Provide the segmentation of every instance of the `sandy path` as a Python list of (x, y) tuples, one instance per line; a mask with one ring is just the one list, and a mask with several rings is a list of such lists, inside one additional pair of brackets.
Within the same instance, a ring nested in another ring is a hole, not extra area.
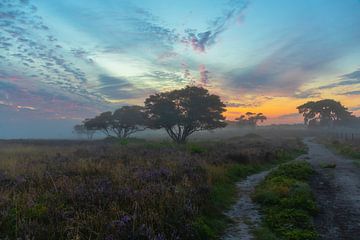
[(244, 180), (237, 183), (238, 193), (239, 197), (238, 200), (229, 211), (225, 213), (228, 217), (234, 221), (234, 223), (225, 233), (222, 239), (227, 240), (234, 240), (238, 239), (245, 240), (250, 240), (254, 239), (252, 234), (252, 230), (258, 226), (261, 222), (261, 218), (258, 206), (253, 202), (251, 198), (251, 194), (254, 190), (255, 186), (259, 184), (265, 177), (269, 171), (265, 171), (249, 176)]
[[(314, 142), (309, 138), (303, 140), (309, 149), (308, 155), (303, 155), (297, 158), (309, 161), (316, 171), (311, 183), (320, 212), (315, 219), (315, 225), (322, 239), (327, 240), (356, 240), (360, 239), (360, 168), (354, 165), (353, 161), (337, 155), (332, 152), (322, 145)], [(269, 171), (265, 171), (260, 173), (252, 175), (237, 184), (239, 193), (239, 198), (235, 205), (225, 214), (235, 222), (225, 233), (222, 238), (228, 240), (248, 240), (255, 239), (251, 231), (261, 224), (261, 217), (258, 206), (251, 200), (251, 194), (259, 183), (265, 178)], [(327, 164), (336, 164), (336, 168), (323, 168)]]
[[(320, 234), (322, 239), (330, 240), (343, 239), (351, 240), (360, 239), (360, 168), (353, 164), (353, 161), (337, 155), (332, 152), (322, 145), (314, 142), (309, 139), (304, 139), (309, 148), (308, 159), (313, 166), (316, 172), (311, 184), (313, 189), (320, 212), (315, 219), (315, 224), (317, 229)], [(324, 164), (336, 164), (336, 168), (324, 168)]]

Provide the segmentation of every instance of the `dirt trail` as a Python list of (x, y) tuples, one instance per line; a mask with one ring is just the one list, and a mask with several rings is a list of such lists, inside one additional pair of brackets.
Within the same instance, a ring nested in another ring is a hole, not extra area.
[(263, 171), (263, 172), (249, 176), (244, 180), (238, 183), (237, 186), (239, 193), (239, 198), (238, 200), (229, 211), (225, 213), (228, 217), (234, 221), (234, 223), (225, 233), (222, 239), (227, 240), (234, 240), (238, 239), (245, 240), (250, 240), (254, 239), (252, 234), (252, 230), (258, 226), (261, 222), (261, 218), (258, 207), (251, 199), (251, 194), (254, 190), (255, 186), (259, 184), (265, 177), (269, 171)]
[[(354, 165), (353, 161), (337, 155), (330, 151), (323, 145), (313, 142), (311, 138), (307, 138), (303, 141), (308, 146), (309, 150), (308, 154), (300, 156), (297, 160), (306, 160), (310, 162), (315, 169), (316, 173), (312, 179), (311, 184), (320, 211), (315, 220), (315, 225), (320, 235), (320, 239), (327, 240), (356, 240), (360, 239), (360, 168)], [(252, 175), (237, 184), (239, 194), (239, 198), (235, 205), (225, 214), (235, 222), (225, 233), (222, 238), (225, 240), (250, 240), (255, 239), (251, 231), (261, 224), (261, 217), (258, 206), (253, 202), (250, 197), (256, 186), (265, 178), (269, 171), (265, 171), (260, 173)], [(336, 164), (336, 168), (329, 168), (323, 167), (330, 164)]]
[[(311, 184), (313, 189), (320, 212), (315, 219), (315, 224), (317, 229), (321, 236), (321, 239), (332, 240), (342, 239), (351, 240), (360, 239), (360, 168), (354, 165), (353, 161), (337, 155), (332, 152), (322, 145), (314, 142), (309, 138), (304, 140), (309, 148), (308, 156), (308, 160), (313, 166), (316, 172)], [(336, 164), (336, 168), (325, 168), (325, 164)]]

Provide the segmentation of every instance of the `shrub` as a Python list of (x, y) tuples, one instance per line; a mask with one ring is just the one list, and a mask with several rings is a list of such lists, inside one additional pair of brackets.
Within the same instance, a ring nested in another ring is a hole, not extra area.
[[(302, 240), (307, 240), (316, 239), (317, 235), (313, 227), (312, 217), (317, 211), (316, 205), (312, 195), (310, 187), (307, 182), (313, 171), (309, 163), (297, 161), (281, 165), (270, 173), (261, 184), (257, 186), (256, 190), (253, 197), (261, 206), (265, 216), (265, 224), (264, 229), (268, 229), (277, 235), (279, 239)], [(263, 236), (262, 233), (257, 236)], [(259, 238), (263, 240), (268, 238)]]
[(283, 177), (290, 178), (298, 180), (305, 181), (309, 179), (313, 172), (312, 168), (310, 167), (309, 163), (302, 161), (297, 161), (292, 163), (284, 164), (280, 165), (279, 167), (270, 173), (267, 177), (267, 179), (270, 179), (274, 177)]

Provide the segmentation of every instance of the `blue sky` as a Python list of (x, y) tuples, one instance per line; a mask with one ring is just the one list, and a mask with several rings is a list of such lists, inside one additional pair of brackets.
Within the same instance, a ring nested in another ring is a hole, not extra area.
[[(76, 0), (49, 1), (41, 0), (0, 0), (0, 126), (0, 137), (67, 137), (71, 131), (69, 126), (103, 111), (129, 104), (142, 104), (145, 97), (153, 93), (182, 87), (188, 84), (202, 85), (220, 96), (229, 106), (227, 115), (230, 119), (248, 110), (265, 112), (270, 118), (270, 122), (296, 122), (300, 118), (294, 114), (296, 105), (306, 101), (324, 98), (333, 98), (341, 101), (352, 110), (359, 114), (360, 100), (360, 0), (306, 0), (300, 1), (278, 0), (200, 0), (196, 1), (134, 0)], [(50, 131), (57, 125), (57, 134)]]

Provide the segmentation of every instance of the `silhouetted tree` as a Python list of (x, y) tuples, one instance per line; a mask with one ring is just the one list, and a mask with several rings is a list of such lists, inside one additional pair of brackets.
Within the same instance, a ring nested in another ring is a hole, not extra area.
[(109, 112), (104, 112), (97, 116), (93, 118), (84, 120), (84, 125), (87, 130), (99, 131), (103, 132), (106, 136), (111, 136), (111, 132), (112, 128), (111, 124), (112, 120), (112, 112), (108, 111)]
[(110, 111), (102, 113), (99, 115), (91, 119), (86, 119), (84, 122), (84, 126), (87, 130), (100, 131), (104, 133), (107, 137), (114, 136), (121, 138), (126, 138), (135, 132), (144, 130), (145, 128), (146, 114), (145, 116), (144, 108), (140, 106), (124, 106), (114, 111), (114, 113), (110, 112)]
[(225, 104), (221, 101), (219, 96), (210, 94), (207, 90), (201, 87), (192, 86), (188, 86), (183, 89), (160, 93), (150, 96), (144, 101), (148, 119), (148, 126), (153, 129), (157, 129), (164, 128), (170, 137), (177, 143), (184, 143), (190, 135), (197, 131), (208, 130), (225, 127), (226, 125), (225, 118), (222, 114), (225, 110)]
[(119, 109), (118, 109), (113, 113), (112, 118), (111, 125), (112, 131), (116, 134), (118, 138), (126, 138), (132, 134), (136, 132), (145, 130), (146, 118), (145, 112), (143, 107), (139, 106), (125, 106)]
[(351, 112), (347, 111), (347, 108), (342, 105), (341, 103), (331, 99), (324, 99), (316, 102), (312, 101), (306, 103), (302, 105), (297, 107), (300, 114), (303, 114), (305, 124), (311, 127), (316, 126), (331, 126), (344, 124), (353, 117)]
[(86, 135), (87, 139), (92, 140), (94, 133), (95, 135), (95, 130), (89, 130), (85, 128), (84, 124), (78, 124), (80, 125), (75, 125), (74, 128), (73, 132), (77, 134), (77, 135), (81, 137), (81, 136)]
[(235, 119), (240, 126), (249, 126), (255, 128), (258, 124), (259, 122), (263, 122), (268, 119), (267, 118), (263, 113), (256, 113), (248, 112), (244, 115), (239, 116), (241, 117)]

